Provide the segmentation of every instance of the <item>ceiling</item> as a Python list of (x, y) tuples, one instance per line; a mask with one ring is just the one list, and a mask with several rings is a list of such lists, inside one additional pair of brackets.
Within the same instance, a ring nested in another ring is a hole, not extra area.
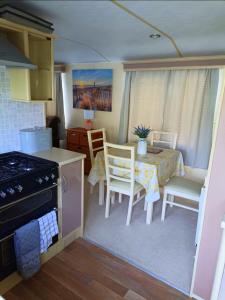
[[(55, 58), (56, 62), (65, 63), (84, 63), (105, 62), (170, 57), (182, 56), (215, 55), (225, 55), (225, 1), (118, 1), (124, 8), (119, 7), (111, 1), (31, 1), (25, 0), (15, 1), (4, 1), (4, 2), (37, 15), (53, 23), (57, 37), (55, 44)], [(149, 38), (149, 34), (158, 33), (158, 31), (163, 31), (160, 38), (156, 39)], [(150, 25), (154, 25), (158, 29), (153, 29)]]

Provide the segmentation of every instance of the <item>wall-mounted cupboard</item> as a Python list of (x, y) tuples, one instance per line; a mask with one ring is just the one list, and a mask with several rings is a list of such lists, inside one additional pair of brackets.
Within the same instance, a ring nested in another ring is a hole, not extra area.
[(6, 35), (8, 40), (22, 52), (29, 60), (32, 64), (37, 65), (35, 69), (8, 67), (11, 89), (11, 97), (13, 100), (24, 101), (52, 101), (54, 89), (53, 86), (54, 82), (53, 78), (54, 70), (53, 47), (53, 36), (39, 31), (35, 29), (26, 27), (4, 20), (0, 18), (0, 31)]

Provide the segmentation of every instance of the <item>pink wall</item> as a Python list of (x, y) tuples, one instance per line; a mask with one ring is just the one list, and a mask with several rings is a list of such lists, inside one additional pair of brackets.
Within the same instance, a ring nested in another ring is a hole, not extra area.
[(196, 277), (194, 287), (194, 294), (195, 294), (206, 300), (210, 299), (211, 292), (214, 278), (222, 231), (220, 224), (225, 213), (225, 101), (223, 101), (222, 110), (219, 123), (218, 133), (216, 141), (216, 146), (213, 160), (206, 204), (205, 217), (203, 227), (202, 237), (200, 245), (199, 256), (196, 272)]

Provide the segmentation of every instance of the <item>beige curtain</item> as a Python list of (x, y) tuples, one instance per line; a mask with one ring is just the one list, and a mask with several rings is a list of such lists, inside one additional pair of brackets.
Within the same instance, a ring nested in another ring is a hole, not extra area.
[(139, 124), (143, 124), (150, 127), (155, 130), (161, 130), (177, 132), (178, 134), (177, 148), (183, 152), (185, 164), (194, 167), (207, 168), (211, 145), (214, 112), (218, 82), (218, 70), (205, 69), (199, 70), (187, 70), (165, 71), (142, 71), (133, 73), (130, 97), (130, 112), (128, 136), (129, 141), (134, 140), (133, 131), (133, 127)]

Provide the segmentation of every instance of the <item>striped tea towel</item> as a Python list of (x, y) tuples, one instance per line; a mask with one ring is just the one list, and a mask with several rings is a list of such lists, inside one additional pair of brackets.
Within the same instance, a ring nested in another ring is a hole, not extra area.
[(43, 216), (38, 219), (40, 230), (40, 253), (47, 252), (48, 248), (52, 243), (52, 238), (59, 233), (57, 221), (56, 212), (54, 211), (52, 211)]

